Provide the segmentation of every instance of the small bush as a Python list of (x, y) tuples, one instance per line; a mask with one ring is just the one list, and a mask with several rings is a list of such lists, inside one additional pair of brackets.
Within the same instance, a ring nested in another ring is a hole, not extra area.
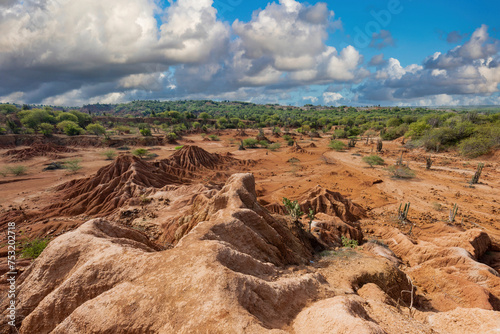
[(395, 178), (406, 179), (414, 178), (415, 176), (415, 172), (408, 167), (403, 165), (400, 165), (396, 166), (389, 166), (387, 169), (391, 175), (391, 176)]
[(124, 126), (120, 125), (120, 126), (115, 127), (115, 131), (119, 132), (117, 133), (129, 134), (131, 131), (130, 127), (126, 126)]
[(281, 146), (281, 144), (279, 143), (274, 143), (268, 146), (268, 148), (269, 150), (274, 151), (278, 150)]
[(16, 176), (20, 176), (25, 174), (27, 169), (27, 167), (22, 165), (17, 165), (19, 166), (13, 166), (7, 167), (7, 171), (12, 174)]
[(380, 156), (376, 155), (369, 155), (371, 156), (366, 156), (362, 158), (363, 161), (368, 164), (372, 167), (375, 165), (384, 165), (385, 163), (383, 159)]
[(332, 140), (328, 145), (329, 148), (334, 150), (337, 151), (343, 151), (346, 147), (346, 146), (342, 141), (336, 140)]
[(54, 126), (52, 124), (48, 123), (41, 123), (39, 126), (39, 130), (43, 135), (47, 137), (51, 136), (54, 130)]
[(245, 148), (256, 148), (259, 141), (257, 139), (253, 138), (247, 138), (242, 141)]
[(57, 124), (57, 127), (65, 133), (66, 135), (71, 136), (80, 135), (83, 131), (83, 129), (76, 123), (72, 121), (67, 120), (61, 122)]
[(175, 150), (180, 150), (185, 146), (181, 145), (183, 146), (179, 146), (175, 147)]
[(42, 252), (46, 247), (48, 245), (49, 241), (48, 239), (35, 239), (34, 241), (28, 242), (25, 243), (22, 248), (21, 255), (22, 258), (27, 258), (36, 259)]
[(72, 173), (75, 173), (83, 167), (80, 164), (81, 160), (79, 159), (72, 159), (64, 162), (64, 168), (68, 170)]
[(220, 138), (216, 135), (212, 134), (207, 137), (212, 141), (220, 141)]
[(112, 160), (117, 156), (117, 152), (114, 150), (107, 150), (101, 153), (101, 154), (106, 157), (107, 160)]
[(263, 140), (260, 140), (262, 141), (259, 141), (259, 145), (264, 148), (266, 148), (270, 145), (269, 144), (267, 141)]
[(104, 135), (106, 132), (106, 130), (102, 125), (93, 123), (95, 124), (89, 124), (86, 128), (87, 132), (98, 136), (100, 135)]
[(139, 148), (134, 150), (133, 149), (132, 154), (135, 156), (142, 158), (146, 157), (149, 153), (149, 151), (147, 149), (143, 148)]
[(0, 128), (0, 135), (2, 135), (6, 134), (7, 130), (5, 128), (1, 127)]
[(297, 200), (293, 201), (290, 200), (284, 197), (283, 199), (283, 203), (289, 215), (296, 221), (303, 215), (303, 213)]
[(152, 133), (150, 128), (143, 128), (139, 130), (141, 135), (146, 136), (152, 136)]
[(472, 137), (462, 141), (459, 145), (459, 149), (461, 154), (469, 158), (475, 158), (485, 154), (489, 152), (493, 146), (491, 140), (485, 137)]
[(341, 237), (342, 246), (346, 248), (354, 248), (358, 247), (358, 241), (356, 240), (351, 239), (344, 236)]

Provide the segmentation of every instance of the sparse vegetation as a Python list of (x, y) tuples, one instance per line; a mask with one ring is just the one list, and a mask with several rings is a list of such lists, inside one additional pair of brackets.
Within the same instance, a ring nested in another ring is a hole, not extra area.
[(477, 184), (479, 183), (479, 181), (482, 171), (484, 167), (484, 165), (483, 163), (479, 163), (477, 167), (477, 169), (475, 173), (470, 182), (470, 185)]
[(89, 124), (86, 128), (87, 132), (88, 132), (97, 136), (106, 134), (106, 130), (102, 125), (94, 123), (95, 124)]
[(344, 236), (341, 236), (341, 238), (342, 246), (346, 248), (354, 248), (358, 247), (358, 241), (353, 239), (348, 238)]
[(213, 134), (209, 135), (208, 138), (212, 141), (220, 141), (220, 139), (217, 135)]
[(83, 129), (75, 122), (67, 120), (61, 122), (57, 124), (57, 128), (58, 128), (63, 131), (66, 135), (71, 136), (79, 135), (83, 133)]
[(112, 160), (117, 156), (117, 152), (114, 150), (107, 150), (101, 153), (101, 154), (106, 157), (106, 160)]
[(408, 218), (408, 214), (410, 206), (410, 202), (406, 203), (402, 209), (402, 202), (400, 205), (398, 209), (398, 220), (402, 223), (406, 223)]
[(336, 140), (332, 140), (328, 145), (329, 148), (334, 150), (337, 151), (341, 151), (345, 150), (346, 146), (342, 141)]
[(144, 158), (150, 153), (147, 149), (143, 148), (139, 148), (132, 151), (132, 153), (133, 155), (138, 157), (142, 159), (143, 158)]
[(83, 167), (80, 164), (81, 160), (79, 159), (71, 159), (69, 160), (64, 161), (64, 169), (66, 169), (72, 173), (74, 174), (75, 173)]
[(375, 165), (384, 165), (385, 163), (384, 159), (377, 155), (369, 155), (371, 156), (366, 156), (362, 158), (363, 161), (368, 164), (372, 167)]
[(27, 168), (26, 166), (22, 165), (17, 165), (15, 166), (10, 166), (6, 168), (7, 172), (16, 176), (21, 176), (25, 174), (26, 174)]
[(152, 136), (152, 133), (150, 128), (148, 127), (146, 127), (139, 130), (139, 131), (141, 135), (146, 137), (151, 136)]
[(35, 239), (35, 240), (27, 242), (22, 245), (21, 257), (24, 258), (36, 259), (43, 251), (47, 246), (49, 244), (49, 240), (47, 239)]
[(430, 156), (426, 158), (426, 169), (429, 170), (430, 170), (433, 162), (431, 157)]
[(293, 201), (290, 200), (285, 197), (283, 199), (283, 203), (287, 212), (292, 218), (295, 222), (298, 222), (298, 219), (305, 213), (303, 213), (297, 200)]
[(275, 143), (268, 145), (267, 149), (268, 148), (271, 151), (277, 151), (281, 146), (281, 144), (279, 143)]
[(243, 147), (248, 148), (256, 148), (259, 143), (259, 141), (257, 139), (253, 138), (247, 138), (242, 141), (243, 145)]
[(453, 207), (453, 208), (450, 209), (449, 218), (448, 222), (449, 224), (453, 224), (455, 220), (456, 216), (458, 212), (458, 205), (455, 203)]
[(387, 169), (392, 177), (400, 179), (410, 179), (415, 177), (415, 172), (408, 167), (406, 166), (401, 165), (397, 165), (395, 166), (389, 166)]

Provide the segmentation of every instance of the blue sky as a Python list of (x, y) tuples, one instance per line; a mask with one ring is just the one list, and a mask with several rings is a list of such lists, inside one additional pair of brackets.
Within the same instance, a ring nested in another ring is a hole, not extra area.
[(358, 1), (308, 1), (282, 0), (277, 2), (232, 0), (161, 0), (97, 1), (42, 0), (36, 1), (0, 0), (0, 78), (0, 98), (2, 102), (55, 104), (73, 106), (91, 103), (116, 103), (139, 99), (201, 99), (240, 100), (258, 103), (345, 105), (418, 105), (422, 106), (500, 104), (500, 24), (496, 16), (500, 13), (500, 3), (492, 1), (464, 1), (392, 0)]

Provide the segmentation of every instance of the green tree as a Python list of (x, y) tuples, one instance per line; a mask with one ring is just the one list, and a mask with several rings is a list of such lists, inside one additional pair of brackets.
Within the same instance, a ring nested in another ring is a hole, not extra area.
[(205, 123), (210, 117), (210, 116), (207, 112), (203, 112), (199, 114), (199, 118), (201, 118)]
[(100, 135), (104, 135), (106, 132), (106, 130), (102, 125), (95, 123), (91, 124), (89, 124), (86, 128), (87, 131), (92, 134), (99, 136)]
[(51, 136), (54, 130), (54, 126), (52, 124), (46, 123), (41, 123), (39, 126), (40, 131), (43, 135), (47, 137)]
[(33, 129), (37, 129), (41, 123), (55, 123), (55, 117), (46, 110), (36, 109), (31, 110), (25, 110), (18, 113), (18, 117), (19, 117), (23, 126)]
[(57, 124), (57, 128), (64, 132), (65, 134), (69, 136), (80, 135), (83, 131), (84, 130), (75, 123), (76, 122), (68, 121), (64, 121)]
[(57, 119), (57, 122), (61, 122), (66, 120), (76, 122), (74, 123), (78, 123), (78, 117), (71, 113), (67, 112), (63, 112), (59, 114), (56, 119)]

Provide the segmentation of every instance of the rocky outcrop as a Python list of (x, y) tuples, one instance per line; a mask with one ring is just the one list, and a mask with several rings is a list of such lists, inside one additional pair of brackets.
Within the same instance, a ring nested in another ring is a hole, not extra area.
[(20, 328), (20, 333), (145, 332), (177, 333), (182, 332), (261, 332), (285, 326), (317, 292), (322, 280), (317, 274), (308, 274), (292, 277), (279, 277), (280, 266), (309, 262), (310, 250), (264, 211), (255, 201), (254, 180), (252, 174), (238, 174), (231, 177), (224, 188), (212, 200), (206, 220), (199, 223), (172, 249), (161, 251), (140, 233), (100, 219), (89, 221), (76, 230), (54, 240), (19, 281), (19, 319), (23, 319)]
[(476, 260), (487, 251), (491, 242), (487, 234), (480, 230), (470, 230), (463, 232), (448, 233), (444, 236), (439, 236), (425, 240), (414, 241), (395, 229), (381, 229), (377, 231), (394, 253), (399, 257), (410, 267), (407, 271), (418, 288), (425, 292), (430, 301), (432, 307), (440, 311), (448, 311), (457, 307), (476, 308), (491, 310), (500, 310), (500, 274), (490, 267)]

